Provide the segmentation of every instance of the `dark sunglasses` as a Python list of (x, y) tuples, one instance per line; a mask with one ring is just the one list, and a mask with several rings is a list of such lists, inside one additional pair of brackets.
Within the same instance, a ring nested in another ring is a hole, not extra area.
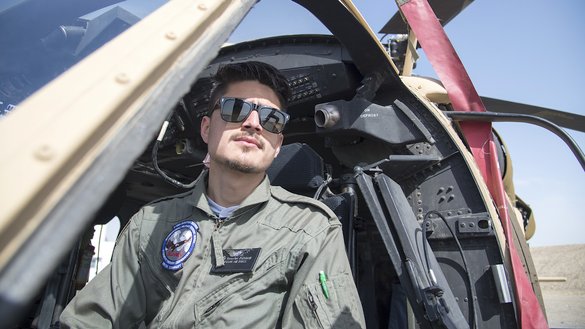
[(274, 108), (260, 105), (237, 98), (229, 97), (223, 97), (218, 101), (221, 117), (225, 122), (238, 123), (245, 121), (252, 111), (256, 110), (259, 114), (260, 124), (267, 131), (278, 134), (282, 132), (289, 119), (289, 115), (281, 110)]

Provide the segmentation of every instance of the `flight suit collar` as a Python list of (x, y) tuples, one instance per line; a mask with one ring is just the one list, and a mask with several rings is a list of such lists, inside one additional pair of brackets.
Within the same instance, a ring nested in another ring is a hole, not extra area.
[[(239, 208), (231, 215), (234, 217), (249, 209), (250, 206), (254, 206), (269, 200), (271, 196), (270, 182), (268, 177), (266, 174), (263, 180), (249, 196), (244, 199)], [(196, 183), (191, 196), (188, 200), (188, 203), (212, 216), (213, 214), (208, 204), (206, 192), (208, 177), (208, 170), (203, 170), (197, 179), (197, 183)]]

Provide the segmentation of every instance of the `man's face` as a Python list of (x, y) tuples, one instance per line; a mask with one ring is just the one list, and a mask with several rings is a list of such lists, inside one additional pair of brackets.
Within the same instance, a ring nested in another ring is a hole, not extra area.
[[(217, 166), (245, 173), (264, 173), (278, 153), (283, 139), (282, 134), (276, 134), (265, 130), (261, 125), (257, 111), (252, 111), (248, 117), (242, 123), (232, 123), (226, 122), (221, 118), (219, 110), (215, 110), (211, 117), (203, 117), (201, 124), (201, 136), (208, 145), (208, 152), (210, 156), (210, 167)], [(246, 101), (280, 109), (280, 103), (276, 94), (271, 88), (256, 81), (243, 81), (230, 84), (223, 96), (240, 98)]]

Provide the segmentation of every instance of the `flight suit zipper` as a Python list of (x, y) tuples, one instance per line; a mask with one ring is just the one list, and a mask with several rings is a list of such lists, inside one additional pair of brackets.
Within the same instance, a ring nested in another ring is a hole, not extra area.
[(215, 264), (216, 268), (222, 267), (225, 265), (223, 256), (222, 243), (220, 235), (220, 230), (223, 224), (222, 220), (216, 217), (215, 220), (216, 224), (213, 232), (212, 233), (212, 242), (213, 250), (215, 258)]
[(205, 318), (214, 312), (219, 306), (222, 303), (223, 299), (221, 299), (219, 300), (213, 304), (208, 308), (206, 309), (202, 315), (202, 318)]

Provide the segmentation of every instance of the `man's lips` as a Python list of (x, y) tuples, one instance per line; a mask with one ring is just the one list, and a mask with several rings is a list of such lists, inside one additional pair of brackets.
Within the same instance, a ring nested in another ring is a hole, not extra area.
[(241, 136), (234, 139), (237, 142), (242, 142), (246, 144), (250, 144), (254, 145), (260, 149), (262, 148), (262, 144), (256, 139), (252, 137), (248, 136)]

